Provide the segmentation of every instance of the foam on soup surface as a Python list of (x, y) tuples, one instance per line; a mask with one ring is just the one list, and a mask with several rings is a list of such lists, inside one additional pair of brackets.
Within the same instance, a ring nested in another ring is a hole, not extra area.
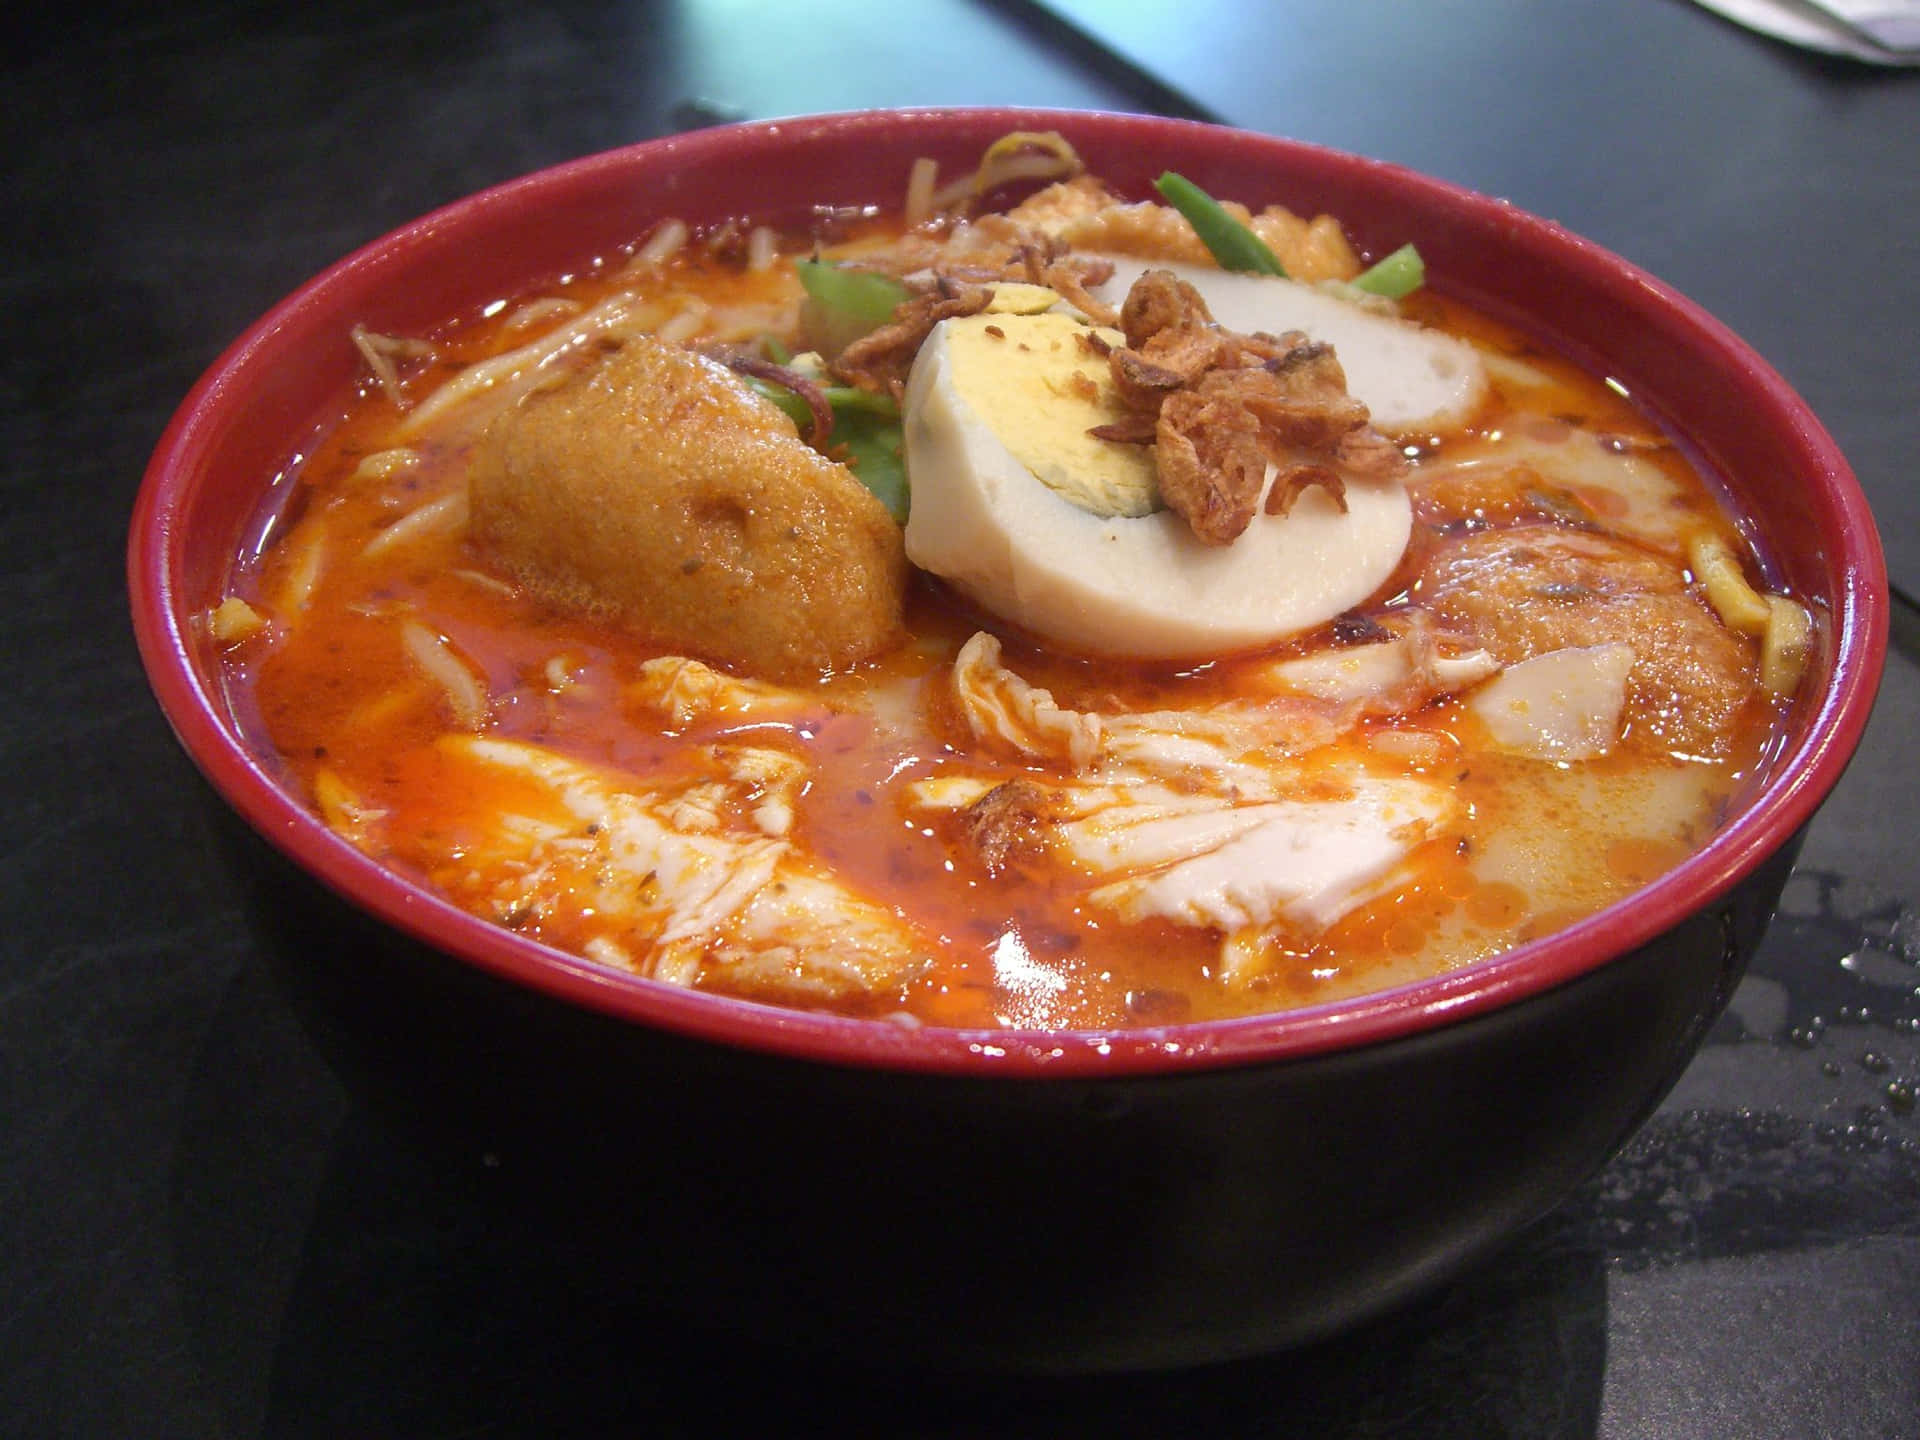
[[(1170, 322), (1099, 300), (1101, 252), (1193, 260), (1158, 207), (1123, 206), (1083, 176), (998, 217), (865, 224), (856, 234), (726, 230), (648, 246), (423, 337), (359, 336), (373, 377), (308, 461), (263, 553), (236, 564), (228, 600), (208, 617), (235, 708), (345, 839), (493, 922), (616, 969), (771, 1002), (950, 1026), (1101, 1027), (1167, 1023), (1315, 1003), (1433, 975), (1551, 931), (1644, 885), (1710, 838), (1731, 795), (1764, 763), (1808, 615), (1765, 587), (1732, 522), (1671, 442), (1608, 386), (1430, 291), (1367, 319), (1393, 328), (1367, 366), (1445, 363), (1448, 404), (1386, 430), (1337, 364), (1338, 345), (1187, 306)], [(864, 330), (805, 294), (795, 258), (823, 258), (884, 279)], [(883, 507), (842, 482), (884, 483), (903, 460), (913, 504), (901, 570)], [(634, 352), (696, 348), (667, 392), (631, 395)], [(1068, 447), (1085, 476), (1029, 461), (1048, 423), (1083, 410)], [(1320, 219), (1295, 272), (1346, 266)], [(1044, 338), (1056, 351), (995, 370), (996, 347)], [(959, 386), (914, 371), (922, 355), (973, 367)], [(514, 485), (468, 485), (512, 455)], [(1255, 218), (1285, 252), (1288, 217)]]

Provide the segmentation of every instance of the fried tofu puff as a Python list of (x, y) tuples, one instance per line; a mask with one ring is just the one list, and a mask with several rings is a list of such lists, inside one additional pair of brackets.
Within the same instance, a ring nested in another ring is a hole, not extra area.
[(806, 445), (790, 419), (712, 360), (644, 336), (629, 340), (594, 368), (528, 397), (493, 423), (478, 444), (470, 472), (472, 534), (485, 551), (527, 588), (554, 605), (606, 615), (674, 650), (702, 655), (751, 674), (782, 680), (806, 679), (876, 655), (900, 639), (908, 569), (898, 525), (849, 470)]

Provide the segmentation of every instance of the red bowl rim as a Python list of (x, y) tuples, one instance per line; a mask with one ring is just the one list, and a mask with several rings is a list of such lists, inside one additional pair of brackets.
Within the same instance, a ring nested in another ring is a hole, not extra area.
[[(149, 683), (178, 739), (216, 791), (257, 833), (322, 884), (396, 930), (494, 976), (619, 1020), (733, 1047), (847, 1067), (1006, 1078), (1146, 1076), (1285, 1061), (1402, 1038), (1504, 1007), (1570, 982), (1647, 943), (1731, 890), (1804, 827), (1843, 773), (1868, 720), (1886, 650), (1888, 611), (1885, 565), (1868, 505), (1835, 443), (1785, 380), (1726, 327), (1686, 298), (1615, 254), (1499, 200), (1380, 161), (1192, 121), (1081, 111), (954, 108), (852, 112), (749, 123), (646, 141), (547, 168), (460, 199), (371, 242), (300, 286), (237, 338), (204, 374), (173, 416), (148, 465), (132, 516), (127, 555), (132, 620)], [(216, 419), (264, 348), (353, 274), (392, 263), (425, 238), (486, 223), (487, 217), (649, 159), (684, 166), (714, 163), (771, 142), (897, 134), (902, 127), (1090, 130), (1142, 145), (1203, 142), (1347, 167), (1385, 179), (1430, 203), (1496, 216), (1517, 243), (1665, 310), (1750, 389), (1747, 401), (1784, 417), (1804, 445), (1806, 470), (1827, 480), (1820, 496), (1842, 547), (1832, 593), (1832, 679), (1795, 746), (1752, 800), (1705, 849), (1630, 897), (1556, 934), (1436, 977), (1338, 1002), (1230, 1020), (1122, 1030), (946, 1030), (782, 1008), (629, 976), (522, 938), (464, 912), (354, 850), (287, 793), (221, 717), (225, 710), (197, 675), (177, 568), (189, 540), (181, 523), (200, 464), (217, 439)]]

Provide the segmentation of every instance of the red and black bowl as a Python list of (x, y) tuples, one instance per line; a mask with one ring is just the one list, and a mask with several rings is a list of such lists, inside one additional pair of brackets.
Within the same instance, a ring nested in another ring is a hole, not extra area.
[[(645, 143), (553, 168), (455, 203), (368, 245), (303, 286), (237, 339), (184, 401), (151, 461), (131, 525), (132, 614), (152, 689), (211, 789), (261, 937), (324, 1048), (357, 1090), (457, 1164), (491, 1157), (529, 1242), (560, 1235), (666, 1307), (863, 1358), (1060, 1371), (1179, 1365), (1243, 1355), (1326, 1336), (1434, 1286), (1550, 1210), (1611, 1157), (1666, 1094), (1728, 998), (1774, 907), (1805, 826), (1838, 780), (1867, 720), (1886, 645), (1887, 583), (1872, 519), (1845, 461), (1804, 402), (1747, 346), (1694, 304), (1619, 258), (1513, 206), (1384, 164), (1272, 138), (1161, 118), (969, 109), (849, 114), (722, 128)], [(1340, 216), (1363, 252), (1417, 241), (1434, 284), (1618, 383), (1720, 479), (1778, 580), (1818, 610), (1820, 638), (1777, 759), (1703, 850), (1627, 899), (1557, 934), (1438, 978), (1330, 1005), (1230, 1021), (1102, 1033), (918, 1029), (778, 1008), (652, 982), (552, 950), (462, 912), (334, 836), (237, 721), (196, 618), (214, 604), (272, 486), (359, 379), (351, 326), (414, 334), (632, 240), (661, 218), (799, 217), (821, 204), (894, 206), (916, 156), (964, 172), (992, 140), (1013, 129), (1062, 131), (1096, 172), (1133, 195), (1173, 168), (1213, 193)]]

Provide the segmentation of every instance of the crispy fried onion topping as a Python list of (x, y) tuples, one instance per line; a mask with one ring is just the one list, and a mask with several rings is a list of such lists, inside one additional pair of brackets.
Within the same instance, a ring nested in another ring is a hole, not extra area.
[(922, 343), (941, 320), (980, 313), (991, 302), (991, 292), (986, 285), (935, 275), (932, 285), (920, 290), (896, 307), (889, 321), (846, 346), (830, 365), (831, 373), (842, 382), (870, 392), (890, 394), (897, 399), (903, 394), (906, 376)]
[(1128, 416), (1090, 432), (1112, 442), (1155, 445), (1161, 496), (1206, 544), (1228, 544), (1244, 532), (1258, 511), (1284, 516), (1308, 486), (1321, 486), (1344, 512), (1346, 478), (1388, 478), (1403, 472), (1409, 463), (1392, 441), (1371, 427), (1368, 407), (1347, 392), (1345, 374), (1332, 348), (1295, 331), (1279, 336), (1235, 333), (1216, 324), (1198, 291), (1166, 270), (1148, 270), (1132, 286), (1118, 318), (1127, 343), (1108, 354), (1109, 369)]
[(1110, 280), (1115, 266), (1107, 257), (1074, 254), (1065, 240), (1013, 225), (1002, 217), (990, 217), (978, 226), (991, 240), (991, 252), (998, 264), (998, 273), (987, 278), (1031, 284), (1051, 289), (1097, 324), (1115, 324), (1118, 318), (1112, 307), (1092, 295), (1088, 287)]
[(1017, 778), (999, 784), (957, 814), (959, 835), (975, 851), (989, 875), (997, 877), (1018, 863), (1036, 860), (1046, 853), (1050, 828), (1064, 818), (1065, 809), (1053, 792), (1032, 780)]
[(1099, 323), (1114, 323), (1114, 313), (1087, 289), (1112, 277), (1113, 265), (1107, 258), (1072, 255), (1064, 243), (1005, 223), (992, 227), (984, 220), (979, 228), (986, 232), (961, 260), (937, 264), (927, 273), (904, 277), (911, 293), (885, 324), (847, 346), (829, 367), (835, 377), (846, 384), (899, 399), (918, 349), (941, 320), (979, 313), (991, 303), (993, 282), (1016, 282), (1047, 287)]
[(810, 445), (824, 453), (831, 440), (834, 418), (830, 403), (821, 387), (805, 374), (742, 349), (717, 352), (713, 357), (737, 373), (764, 380), (793, 392), (807, 405), (810, 417), (810, 428), (805, 438)]

